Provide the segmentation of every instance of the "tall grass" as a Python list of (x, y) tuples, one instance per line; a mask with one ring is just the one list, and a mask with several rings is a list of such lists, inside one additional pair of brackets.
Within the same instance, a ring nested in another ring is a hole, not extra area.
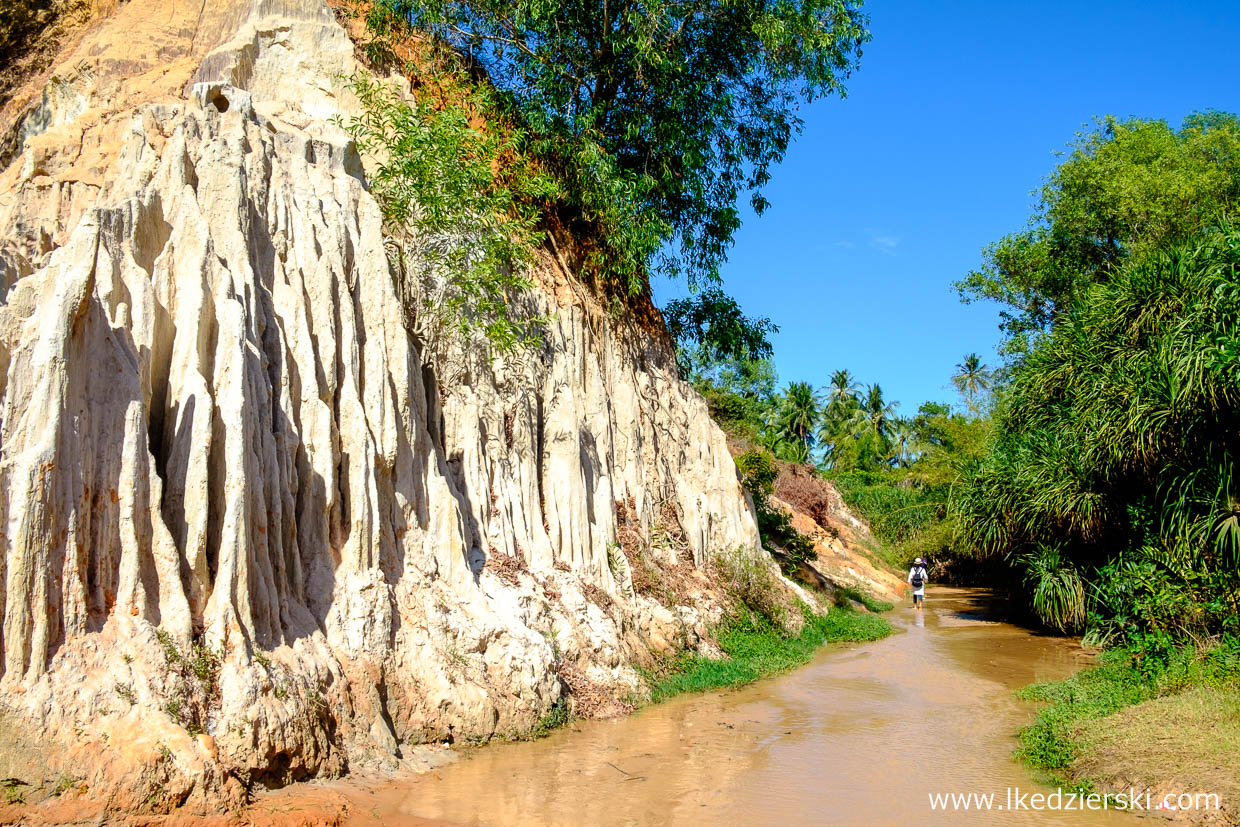
[(948, 486), (921, 485), (913, 474), (889, 471), (881, 472), (854, 471), (850, 472), (827, 472), (825, 476), (835, 485), (845, 503), (852, 509), (865, 517), (875, 537), (887, 547), (895, 547), (911, 538), (917, 533), (930, 527), (946, 513)]

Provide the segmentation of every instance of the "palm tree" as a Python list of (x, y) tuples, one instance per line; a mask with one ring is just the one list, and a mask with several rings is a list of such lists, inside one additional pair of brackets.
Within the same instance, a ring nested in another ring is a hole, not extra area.
[(846, 370), (835, 370), (831, 377), (830, 383), (825, 392), (828, 407), (837, 404), (849, 404), (856, 400), (860, 390), (860, 384), (856, 382), (850, 371)]
[(909, 467), (916, 451), (913, 444), (915, 436), (913, 430), (905, 419), (896, 419), (889, 429), (889, 436), (891, 448), (891, 461), (898, 467)]
[(858, 407), (848, 422), (848, 428), (855, 438), (863, 442), (860, 446), (863, 465), (870, 467), (883, 464), (889, 456), (888, 445), (889, 434), (897, 403), (886, 403), (880, 385), (876, 383), (868, 387)]
[(898, 403), (886, 403), (880, 385), (876, 383), (867, 387), (865, 395), (851, 421), (855, 433), (866, 432), (871, 434), (880, 442), (887, 438), (891, 420), (895, 414), (895, 409)]
[(853, 435), (847, 429), (847, 425), (858, 404), (860, 387), (849, 370), (837, 370), (832, 373), (830, 384), (821, 391), (826, 400), (817, 434), (817, 443), (824, 449), (823, 462), (830, 465), (832, 455), (837, 453), (841, 442)]
[(808, 460), (815, 426), (820, 414), (820, 400), (810, 384), (806, 382), (791, 382), (786, 390), (780, 404), (778, 421), (781, 437), (793, 447), (793, 456), (799, 461), (804, 462)]
[(968, 403), (972, 406), (977, 395), (990, 387), (992, 379), (992, 373), (976, 353), (970, 353), (965, 356), (964, 361), (956, 366), (956, 372), (952, 378), (952, 382), (959, 392), (964, 395)]

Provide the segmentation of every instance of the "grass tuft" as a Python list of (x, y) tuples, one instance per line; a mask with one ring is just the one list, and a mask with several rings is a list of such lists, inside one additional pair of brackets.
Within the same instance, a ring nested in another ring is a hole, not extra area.
[(700, 692), (746, 684), (767, 676), (785, 672), (808, 662), (819, 647), (828, 642), (880, 640), (891, 632), (891, 625), (881, 617), (844, 608), (839, 608), (819, 616), (805, 610), (805, 621), (798, 635), (789, 635), (766, 617), (747, 612), (732, 620), (716, 632), (718, 643), (728, 658), (724, 660), (687, 655), (674, 664), (672, 672), (652, 685), (651, 702), (659, 702), (684, 692)]
[(858, 602), (871, 612), (880, 613), (891, 611), (894, 607), (893, 603), (876, 599), (871, 595), (857, 588), (847, 586), (837, 588), (836, 593), (837, 605), (845, 606), (848, 601)]
[(509, 740), (524, 741), (538, 740), (545, 737), (557, 729), (569, 723), (572, 719), (566, 696), (561, 696), (543, 717), (528, 731), (516, 734)]

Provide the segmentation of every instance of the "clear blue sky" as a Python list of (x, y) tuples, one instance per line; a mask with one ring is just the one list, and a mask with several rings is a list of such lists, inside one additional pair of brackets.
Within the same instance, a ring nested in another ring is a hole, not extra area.
[[(965, 353), (976, 350), (991, 366), (997, 362), (997, 309), (992, 305), (962, 305), (950, 285), (978, 263), (985, 244), (1025, 225), (1033, 202), (1032, 192), (1055, 165), (1057, 152), (1095, 115), (1140, 116), (1177, 122), (1193, 110), (1212, 108), (1240, 113), (1240, 3), (1235, 0), (1188, 2), (931, 2), (927, 0), (875, 0), (867, 4), (873, 36), (845, 99), (826, 98), (801, 111), (806, 124), (765, 192), (773, 205), (760, 219), (748, 214), (723, 272), (725, 288), (750, 315), (768, 316), (782, 328), (773, 341), (781, 386), (794, 379), (825, 386), (833, 369), (848, 368), (863, 382), (878, 382), (906, 416), (927, 399), (958, 402), (949, 377)], [(659, 304), (684, 292), (683, 286), (659, 282), (654, 287)]]

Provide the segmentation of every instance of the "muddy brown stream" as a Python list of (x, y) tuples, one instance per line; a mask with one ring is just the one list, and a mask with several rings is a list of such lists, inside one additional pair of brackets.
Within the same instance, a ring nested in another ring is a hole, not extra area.
[(888, 614), (896, 633), (877, 643), (827, 646), (809, 666), (735, 691), (681, 697), (621, 719), (576, 723), (537, 742), (495, 745), (465, 752), (458, 762), (433, 771), (375, 785), (346, 786), (351, 812), (360, 822), (510, 825), (873, 824), (1134, 824), (1135, 818), (1118, 812), (931, 811), (929, 793), (996, 793), (995, 805), (1005, 804), (1007, 789), (1047, 792), (1013, 756), (1016, 731), (1034, 717), (1034, 706), (1014, 699), (1012, 690), (1029, 682), (1062, 678), (1085, 664), (1072, 642), (1037, 635), (990, 617), (985, 592), (931, 588), (925, 611), (919, 615), (905, 605)]

